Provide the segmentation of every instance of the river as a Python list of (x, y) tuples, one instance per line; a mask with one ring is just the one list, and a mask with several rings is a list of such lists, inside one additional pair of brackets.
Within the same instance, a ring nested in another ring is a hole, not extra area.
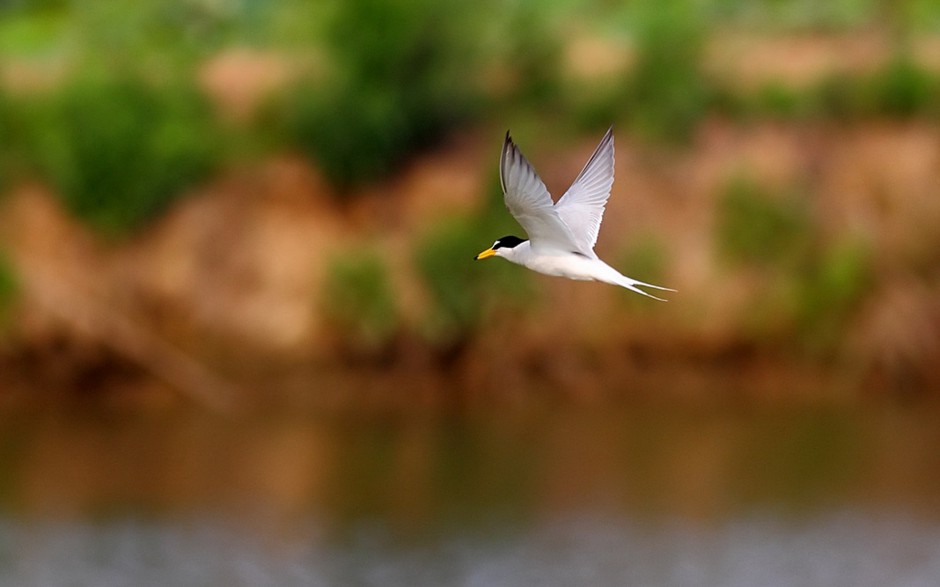
[(935, 409), (874, 405), (863, 407), (680, 407), (609, 401), (589, 405), (560, 401), (468, 408), (263, 410), (231, 418), (179, 407), (144, 410), (82, 407), (11, 411), (0, 415), (0, 583), (5, 586), (256, 586), (260, 585), (439, 586), (687, 585), (692, 586), (831, 586), (936, 585), (940, 577), (940, 416)]

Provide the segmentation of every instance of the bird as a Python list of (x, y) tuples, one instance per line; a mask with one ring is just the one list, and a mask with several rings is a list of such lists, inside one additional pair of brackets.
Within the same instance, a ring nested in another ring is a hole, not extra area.
[(644, 282), (625, 276), (598, 257), (594, 250), (606, 205), (611, 192), (614, 176), (614, 148), (613, 127), (610, 127), (581, 171), (567, 191), (555, 202), (537, 173), (513, 141), (510, 132), (506, 133), (500, 158), (499, 173), (506, 207), (528, 235), (528, 239), (510, 235), (499, 238), (487, 249), (475, 256), (476, 261), (498, 256), (542, 274), (582, 281), (596, 281), (618, 286), (660, 301), (667, 301), (640, 289), (640, 286), (670, 292), (677, 290)]

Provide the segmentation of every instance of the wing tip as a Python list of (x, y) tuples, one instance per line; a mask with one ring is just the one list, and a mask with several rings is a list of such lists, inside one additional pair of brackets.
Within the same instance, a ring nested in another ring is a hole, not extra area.
[(510, 149), (515, 147), (515, 145), (511, 135), (511, 130), (506, 130), (503, 146), (503, 150), (504, 152)]
[(504, 140), (503, 146), (501, 152), (499, 166), (500, 185), (505, 195), (507, 189), (506, 185), (509, 162), (507, 159), (512, 156), (512, 153), (515, 148), (509, 128), (507, 129)]
[(513, 139), (511, 135), (511, 131), (507, 129), (504, 140), (504, 150), (515, 146)]

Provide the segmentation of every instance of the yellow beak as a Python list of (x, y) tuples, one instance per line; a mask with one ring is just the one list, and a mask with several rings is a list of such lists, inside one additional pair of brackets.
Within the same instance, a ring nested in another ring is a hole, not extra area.
[(490, 248), (478, 254), (475, 258), (476, 260), (480, 260), (488, 258), (496, 255), (496, 251), (494, 249)]

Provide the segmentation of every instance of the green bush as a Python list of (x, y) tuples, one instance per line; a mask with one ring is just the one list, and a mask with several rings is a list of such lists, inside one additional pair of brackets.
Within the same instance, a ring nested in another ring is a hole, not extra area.
[(812, 91), (810, 99), (814, 101), (819, 115), (840, 120), (853, 120), (866, 117), (881, 116), (895, 118), (908, 118), (919, 115), (936, 115), (940, 110), (937, 105), (940, 100), (940, 81), (935, 75), (916, 63), (908, 56), (901, 53), (883, 67), (868, 75), (852, 74), (841, 72), (828, 76)]
[(21, 172), (27, 158), (28, 141), (26, 136), (27, 126), (27, 112), (21, 101), (16, 100), (0, 88), (0, 193), (9, 187), (11, 178)]
[(735, 262), (759, 265), (772, 264), (779, 267), (796, 267), (805, 259), (813, 244), (814, 228), (807, 206), (801, 198), (790, 195), (769, 193), (748, 179), (736, 177), (727, 187), (717, 203), (717, 243), (719, 251), (727, 258)]
[(731, 183), (718, 205), (717, 245), (728, 259), (760, 269), (756, 294), (747, 304), (742, 315), (751, 334), (762, 339), (779, 340), (811, 355), (824, 355), (838, 350), (850, 321), (873, 287), (875, 279), (870, 247), (858, 240), (845, 240), (826, 248), (801, 199), (767, 193), (749, 181), (738, 179)]
[(356, 350), (368, 352), (382, 351), (392, 340), (400, 328), (400, 316), (396, 305), (394, 291), (383, 259), (374, 250), (364, 249), (359, 251), (345, 251), (331, 261), (327, 272), (324, 287), (324, 312), (328, 321), (332, 323), (344, 344)]
[(802, 273), (797, 290), (797, 324), (809, 349), (818, 352), (831, 348), (838, 343), (849, 319), (872, 290), (875, 282), (875, 275), (869, 246), (861, 241), (849, 240), (838, 243), (813, 260), (809, 270)]
[[(513, 79), (512, 91), (508, 97), (512, 101), (538, 108), (557, 106), (562, 93), (561, 73), (559, 65), (563, 60), (563, 40), (554, 30), (547, 10), (542, 2), (528, 0), (514, 2), (506, 11), (500, 37), (494, 43), (498, 48), (499, 67), (506, 69)], [(605, 124), (611, 124), (609, 118)]]
[[(496, 239), (514, 231), (505, 228), (507, 223), (488, 220), (495, 215), (487, 213), (478, 217), (456, 217), (439, 223), (416, 242), (414, 255), (416, 267), (429, 296), (430, 302), (425, 320), (425, 334), (431, 343), (444, 347), (458, 345), (475, 335), (490, 314), (501, 307), (519, 307), (531, 304), (534, 293), (524, 269), (499, 260), (476, 262), (473, 257)], [(515, 228), (515, 234), (522, 235), (521, 229)]]
[(472, 335), (482, 323), (485, 305), (481, 271), (484, 267), (474, 266), (473, 255), (483, 249), (475, 223), (464, 219), (453, 219), (441, 223), (417, 242), (415, 254), (416, 266), (431, 299), (426, 318), (426, 334), (432, 341), (445, 345), (455, 343)]
[(15, 119), (9, 100), (5, 93), (0, 88), (0, 145), (3, 145), (0, 149), (0, 194), (2, 194), (9, 182), (10, 169), (17, 150), (16, 142), (13, 136), (12, 124)]
[(133, 76), (116, 77), (86, 77), (74, 79), (58, 90), (50, 99), (43, 116), (36, 118), (33, 132), (34, 152), (42, 172), (50, 179), (72, 213), (108, 234), (120, 234), (149, 220), (161, 212), (189, 186), (205, 177), (219, 161), (221, 143), (206, 100), (192, 86), (158, 86)]
[(704, 24), (693, 3), (688, 0), (670, 0), (647, 7), (641, 14), (637, 36), (637, 64), (630, 80), (626, 100), (634, 127), (644, 136), (669, 142), (683, 142), (688, 140), (708, 109), (712, 91), (702, 69), (705, 34)]
[(805, 117), (810, 112), (812, 98), (808, 99), (804, 92), (791, 88), (781, 82), (771, 82), (761, 86), (753, 98), (753, 108), (759, 115), (779, 119), (789, 119)]
[(471, 115), (477, 92), (474, 81), (472, 40), (474, 33), (469, 5), (463, 2), (445, 4), (427, 0), (403, 3), (386, 0), (364, 0), (338, 4), (327, 42), (335, 71), (324, 80), (300, 82), (288, 96), (282, 113), (286, 136), (319, 163), (329, 180), (342, 189), (384, 176), (415, 152), (436, 141)]
[(19, 291), (19, 287), (14, 268), (6, 255), (0, 252), (0, 328), (5, 327), (9, 322), (12, 309)]
[(875, 73), (868, 82), (868, 98), (875, 113), (896, 117), (910, 117), (920, 113), (936, 112), (938, 100), (940, 100), (940, 86), (936, 76), (917, 64), (909, 56), (901, 54), (897, 56), (882, 69)]

